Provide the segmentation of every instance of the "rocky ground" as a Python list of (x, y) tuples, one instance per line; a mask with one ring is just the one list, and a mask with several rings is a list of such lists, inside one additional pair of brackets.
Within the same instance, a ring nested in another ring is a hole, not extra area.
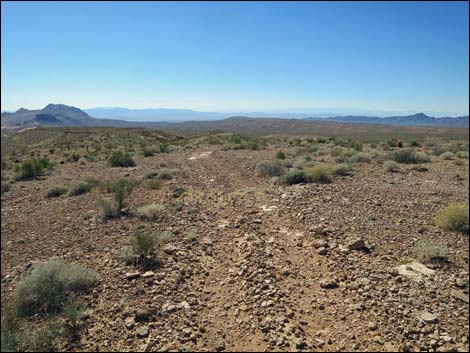
[[(400, 173), (387, 173), (377, 164), (355, 164), (352, 176), (336, 177), (331, 184), (278, 185), (268, 178), (257, 177), (253, 168), (260, 159), (272, 159), (278, 149), (223, 151), (215, 145), (146, 158), (136, 156), (137, 168), (108, 168), (104, 162), (82, 164), (68, 163), (61, 165), (42, 180), (17, 182), (12, 190), (1, 197), (1, 251), (2, 307), (7, 303), (17, 284), (36, 263), (57, 257), (78, 261), (100, 274), (100, 284), (85, 298), (91, 314), (81, 332), (79, 345), (64, 343), (61, 349), (73, 351), (167, 351), (293, 351), (468, 351), (469, 326), (468, 322), (469, 236), (442, 230), (435, 226), (434, 217), (437, 211), (453, 202), (469, 204), (468, 159), (462, 167), (450, 161), (435, 159), (421, 172), (406, 164)], [(100, 220), (98, 202), (99, 190), (73, 197), (45, 198), (46, 192), (51, 185), (63, 185), (88, 176), (104, 179), (122, 175), (138, 178), (162, 165), (180, 171), (158, 191), (137, 187), (127, 205), (129, 210), (154, 202), (163, 202), (175, 211), (160, 221), (143, 221), (129, 215), (105, 222)], [(143, 224), (147, 229), (172, 232), (174, 236), (161, 250), (162, 267), (146, 273), (123, 263), (122, 256), (138, 226)], [(448, 262), (422, 265), (416, 245), (421, 239), (432, 239), (450, 248)], [(173, 187), (184, 188), (182, 196), (173, 197)]]

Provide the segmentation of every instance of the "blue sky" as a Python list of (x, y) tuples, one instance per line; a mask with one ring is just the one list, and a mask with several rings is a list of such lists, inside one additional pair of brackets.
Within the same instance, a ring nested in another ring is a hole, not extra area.
[(90, 108), (100, 106), (116, 106), (132, 108), (185, 108), (203, 111), (239, 111), (373, 113), (381, 115), (393, 112), (423, 112), (441, 115), (468, 114), (469, 98), (469, 6), (467, 2), (352, 3), (318, 2), (206, 2), (191, 3), (137, 2), (79, 2), (75, 3), (1, 2), (1, 110), (15, 110), (21, 107), (40, 108), (51, 102)]

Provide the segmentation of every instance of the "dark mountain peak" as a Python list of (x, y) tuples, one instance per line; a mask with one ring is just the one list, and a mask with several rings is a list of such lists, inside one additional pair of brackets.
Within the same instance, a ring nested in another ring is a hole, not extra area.
[(52, 104), (49, 104), (41, 110), (42, 113), (49, 114), (77, 114), (85, 116), (89, 115), (80, 109), (75, 107), (62, 104), (56, 104), (50, 103)]
[(15, 113), (15, 114), (17, 113), (19, 114), (26, 113), (30, 112), (30, 110), (23, 108), (18, 109)]
[(424, 113), (420, 112), (420, 113), (415, 114), (410, 117), (417, 118), (429, 118), (432, 116), (429, 116)]

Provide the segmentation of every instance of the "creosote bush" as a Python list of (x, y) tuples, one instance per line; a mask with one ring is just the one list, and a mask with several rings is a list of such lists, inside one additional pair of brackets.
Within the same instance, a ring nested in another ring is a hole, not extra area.
[(160, 203), (157, 204), (155, 203), (147, 205), (138, 208), (136, 213), (139, 218), (149, 220), (156, 220), (160, 219), (164, 216), (166, 209), (165, 205), (164, 205)]
[(48, 158), (38, 159), (26, 160), (21, 163), (21, 165), (16, 167), (15, 170), (16, 174), (15, 175), (15, 179), (17, 180), (34, 179), (44, 174), (45, 171), (53, 168), (53, 164), (49, 160)]
[(315, 183), (324, 183), (324, 184), (333, 182), (332, 181), (331, 174), (331, 168), (325, 165), (318, 165), (311, 168), (307, 168), (305, 171), (305, 174), (307, 181)]
[(292, 170), (288, 171), (284, 178), (284, 182), (288, 185), (292, 185), (306, 182), (306, 178), (305, 173), (303, 170)]
[(98, 277), (94, 272), (77, 263), (68, 263), (62, 260), (51, 260), (40, 265), (31, 272), (19, 285), (15, 293), (14, 299), (16, 308), (21, 316), (28, 316), (36, 314), (54, 314), (60, 312), (64, 306), (72, 300), (77, 293), (84, 292), (97, 283)]
[(469, 232), (469, 206), (460, 204), (452, 204), (444, 209), (439, 211), (436, 216), (436, 222), (439, 227), (446, 230), (468, 234)]
[(332, 167), (332, 173), (339, 176), (345, 176), (350, 175), (352, 171), (352, 167), (348, 164), (339, 164)]
[(47, 197), (49, 198), (58, 197), (66, 194), (68, 190), (66, 187), (62, 186), (54, 186), (50, 188), (49, 188), (47, 192)]
[(135, 161), (133, 160), (131, 155), (129, 153), (118, 150), (119, 151), (113, 151), (110, 156), (109, 158), (109, 162), (112, 168), (113, 167), (132, 167), (136, 165)]
[(440, 159), (441, 158), (444, 160), (452, 160), (454, 159), (454, 155), (453, 153), (449, 151), (450, 152), (445, 152), (440, 155)]
[(268, 161), (264, 160), (266, 161), (262, 161), (258, 162), (255, 168), (257, 175), (265, 177), (272, 177), (284, 175), (286, 171), (285, 167), (276, 162)]
[(91, 190), (92, 186), (91, 184), (85, 181), (80, 180), (73, 183), (68, 190), (67, 193), (68, 196), (76, 196), (81, 195), (87, 193)]
[(397, 162), (390, 160), (383, 162), (383, 166), (385, 170), (385, 171), (390, 172), (396, 172), (399, 170), (399, 166)]

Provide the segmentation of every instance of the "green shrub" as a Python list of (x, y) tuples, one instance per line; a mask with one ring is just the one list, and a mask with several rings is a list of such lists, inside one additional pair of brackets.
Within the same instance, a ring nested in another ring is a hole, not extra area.
[(286, 154), (282, 151), (278, 151), (276, 154), (276, 159), (282, 159), (280, 160), (286, 159)]
[(261, 161), (257, 163), (255, 168), (257, 175), (265, 177), (267, 176), (272, 177), (284, 175), (286, 171), (285, 168), (278, 163), (277, 162), (265, 161)]
[(416, 163), (427, 163), (431, 162), (431, 158), (428, 154), (421, 152), (417, 152), (416, 154), (415, 152), (415, 157)]
[(128, 153), (119, 150), (117, 151), (113, 151), (110, 156), (109, 158), (109, 162), (111, 166), (112, 167), (132, 167), (136, 165), (135, 161), (133, 160), (131, 155)]
[(348, 164), (337, 164), (339, 165), (335, 165), (332, 169), (332, 173), (339, 176), (343, 176), (350, 175), (352, 171), (352, 167)]
[(445, 147), (440, 145), (433, 145), (431, 149), (431, 153), (435, 156), (439, 156), (444, 153), (448, 151), (449, 150)]
[(112, 219), (113, 218), (117, 217), (116, 209), (111, 203), (109, 199), (106, 199), (102, 197), (101, 196), (98, 200), (98, 205), (100, 206), (101, 210), (101, 216), (102, 220)]
[(79, 264), (75, 263), (68, 263), (61, 260), (51, 260), (40, 265), (31, 272), (19, 285), (15, 293), (15, 304), (20, 315), (27, 316), (37, 314), (51, 314), (59, 312), (77, 293), (85, 291), (97, 283), (98, 278), (96, 274)]
[(87, 193), (91, 190), (92, 186), (91, 184), (85, 181), (80, 181), (80, 180), (73, 183), (68, 190), (67, 195), (70, 196), (76, 196), (81, 195)]
[(390, 172), (396, 172), (399, 170), (399, 166), (398, 163), (392, 160), (388, 160), (383, 163), (383, 168), (384, 166), (385, 171)]
[(47, 197), (49, 198), (58, 197), (67, 193), (68, 188), (61, 186), (53, 186), (47, 190)]
[(418, 242), (415, 248), (418, 256), (421, 261), (425, 263), (430, 262), (434, 262), (447, 261), (448, 258), (449, 248), (443, 244), (432, 240), (427, 239), (422, 241)]
[(176, 171), (171, 169), (165, 168), (163, 168), (158, 171), (158, 179), (165, 180), (170, 180), (172, 179), (175, 172)]
[(315, 183), (331, 183), (332, 181), (331, 175), (331, 170), (328, 166), (324, 165), (318, 165), (311, 168), (308, 168), (305, 170), (305, 174), (307, 181)]
[(421, 147), (421, 144), (420, 143), (416, 141), (412, 141), (410, 144), (411, 147)]
[(15, 169), (16, 174), (15, 177), (16, 180), (34, 179), (39, 176), (43, 175), (45, 170), (49, 170), (53, 168), (53, 164), (47, 158), (26, 160), (24, 160), (19, 167), (18, 165)]
[(467, 151), (459, 151), (454, 155), (459, 158), (463, 158), (468, 159), (469, 157), (469, 152)]
[(436, 218), (436, 222), (439, 227), (445, 230), (453, 231), (468, 234), (469, 232), (469, 205), (452, 204), (437, 213)]
[(21, 327), (19, 318), (16, 310), (7, 309), (1, 328), (1, 352), (50, 352), (55, 351), (55, 340), (60, 334), (59, 328), (56, 323), (47, 321), (44, 326), (33, 330), (29, 327), (25, 329)]
[(157, 204), (153, 203), (155, 204), (151, 204), (140, 207), (137, 210), (137, 216), (142, 219), (153, 220), (161, 219), (164, 216), (166, 209), (165, 205), (161, 204)]
[(414, 150), (410, 149), (399, 149), (401, 150), (394, 151), (391, 156), (393, 161), (397, 162), (398, 163), (408, 164), (413, 163), (413, 164), (418, 163), (418, 159)]
[(333, 148), (330, 153), (331, 156), (334, 157), (339, 157), (343, 155), (343, 148), (338, 146), (338, 147)]
[(116, 205), (116, 210), (119, 214), (123, 208), (125, 199), (132, 194), (133, 190), (136, 185), (136, 182), (125, 178), (121, 178), (114, 183), (113, 188), (114, 194), (114, 198)]
[(370, 163), (370, 157), (367, 155), (363, 153), (357, 153), (353, 155), (350, 160), (352, 164), (353, 163)]
[(288, 171), (284, 178), (284, 182), (289, 185), (297, 184), (301, 183), (306, 182), (306, 178), (305, 174), (303, 170), (291, 170), (289, 171)]
[(157, 190), (161, 189), (162, 185), (162, 181), (158, 179), (150, 179), (146, 181), (144, 185), (145, 185), (145, 187), (151, 190)]
[(445, 152), (439, 156), (441, 157), (439, 158), (442, 158), (444, 160), (452, 160), (454, 159), (454, 155), (453, 153), (449, 151), (450, 152)]

